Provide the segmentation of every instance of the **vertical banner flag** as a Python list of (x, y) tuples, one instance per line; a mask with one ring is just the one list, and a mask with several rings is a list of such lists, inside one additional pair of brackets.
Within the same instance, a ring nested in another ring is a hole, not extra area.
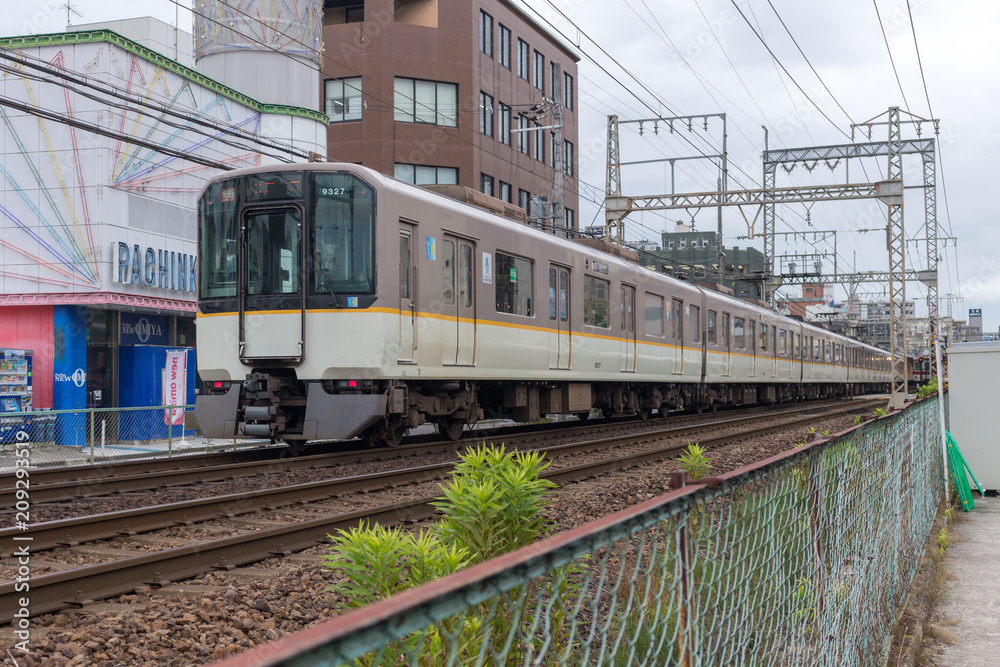
[[(186, 377), (186, 370), (187, 350), (166, 350), (166, 364), (164, 372), (163, 393), (163, 404), (169, 406), (181, 406), (185, 404), (187, 382)], [(168, 409), (164, 411), (165, 425), (184, 425), (184, 408), (175, 409)]]

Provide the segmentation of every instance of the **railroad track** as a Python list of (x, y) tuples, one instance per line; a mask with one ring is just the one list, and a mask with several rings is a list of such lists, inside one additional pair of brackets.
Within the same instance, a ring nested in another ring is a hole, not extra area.
[[(457, 441), (432, 440), (424, 436), (416, 436), (417, 442), (399, 447), (344, 451), (345, 443), (329, 443), (299, 447), (282, 447), (160, 459), (33, 470), (31, 496), (33, 505), (180, 486), (185, 486), (233, 479), (237, 477), (332, 467), (374, 461), (457, 452), (472, 442), (501, 440), (510, 445), (548, 435), (561, 438), (582, 436), (616, 426), (633, 427), (657, 423), (633, 419), (612, 419), (568, 427), (565, 422), (538, 425), (468, 431), (464, 439)], [(844, 403), (823, 402), (818, 404), (803, 404), (789, 409), (755, 408), (738, 412), (744, 419), (802, 413)], [(13, 507), (16, 499), (13, 473), (0, 474), (0, 507)], [(665, 423), (672, 425), (692, 421), (703, 427), (706, 415), (669, 416)], [(733, 420), (728, 419), (709, 423), (727, 424)]]
[[(130, 592), (140, 585), (160, 586), (216, 569), (226, 569), (309, 548), (326, 541), (327, 535), (368, 520), (390, 525), (431, 518), (431, 495), (262, 529), (224, 538), (195, 543), (31, 578), (32, 613), (37, 615)], [(15, 544), (30, 544), (33, 553), (44, 549), (148, 531), (255, 511), (324, 500), (337, 496), (435, 480), (446, 476), (452, 465), (448, 463), (410, 469), (187, 502), (34, 525), (25, 531), (7, 529), (0, 531), (0, 545), (5, 556)], [(674, 457), (687, 443), (687, 436), (721, 428), (720, 423), (732, 427), (763, 420), (758, 416), (588, 440), (542, 448), (548, 457), (564, 457), (667, 438), (674, 440), (670, 444), (547, 471), (546, 478), (562, 485)], [(702, 446), (713, 447), (733, 441), (779, 432), (871, 407), (871, 401), (847, 403), (821, 412), (812, 407), (791, 412), (814, 412), (783, 421), (714, 437), (698, 437)], [(10, 622), (18, 595), (13, 581), (0, 585), (0, 623)]]

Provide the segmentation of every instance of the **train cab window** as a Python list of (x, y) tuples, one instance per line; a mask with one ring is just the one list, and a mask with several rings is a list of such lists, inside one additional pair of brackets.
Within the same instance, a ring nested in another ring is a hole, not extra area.
[(783, 329), (778, 330), (778, 351), (780, 355), (785, 356), (787, 355), (787, 347), (786, 342), (787, 332)]
[(701, 332), (700, 307), (694, 306), (690, 306), (690, 318), (691, 342), (697, 343), (701, 343)]
[(743, 318), (734, 318), (733, 323), (733, 328), (734, 346), (738, 349), (745, 349), (745, 322)]
[(441, 244), (442, 276), (442, 299), (445, 305), (453, 305), (455, 302), (455, 270), (454, 243), (445, 239)]
[(497, 312), (533, 317), (533, 262), (497, 251), (495, 262), (495, 281), (496, 307)]
[(717, 344), (717, 322), (716, 324), (717, 315), (716, 311), (709, 310), (707, 314), (707, 332), (708, 344), (713, 346)]
[(372, 294), (375, 290), (374, 252), (374, 222), (375, 196), (372, 188), (353, 174), (333, 172), (318, 172), (313, 175), (312, 202), (312, 290), (318, 294)]
[(236, 196), (237, 180), (231, 179), (213, 183), (208, 187), (199, 202), (199, 246), (201, 250), (199, 268), (201, 273), (199, 282), (201, 298), (235, 298), (237, 294), (236, 281), (236, 257), (238, 241), (237, 218), (236, 213), (238, 206)]
[(300, 289), (299, 281), (301, 260), (300, 232), (301, 217), (298, 209), (283, 208), (245, 214), (246, 256), (246, 292), (248, 296), (298, 294)]
[(760, 327), (759, 349), (765, 353), (768, 349), (768, 327), (763, 324)]
[(662, 337), (664, 333), (663, 319), (664, 297), (647, 293), (645, 295), (645, 331), (647, 336), (655, 336)]
[(609, 314), (610, 310), (610, 282), (589, 276), (584, 276), (584, 324), (586, 325), (604, 328), (610, 328)]

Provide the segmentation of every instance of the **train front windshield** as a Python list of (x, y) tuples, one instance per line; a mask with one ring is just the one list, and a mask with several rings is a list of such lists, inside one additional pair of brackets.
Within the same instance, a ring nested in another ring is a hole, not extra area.
[(200, 298), (205, 299), (235, 299), (240, 288), (246, 296), (294, 297), (306, 286), (307, 296), (322, 300), (311, 307), (329, 305), (343, 308), (347, 295), (373, 295), (375, 290), (374, 243), (375, 196), (371, 187), (353, 174), (341, 172), (305, 172), (275, 172), (218, 181), (209, 186), (199, 203)]

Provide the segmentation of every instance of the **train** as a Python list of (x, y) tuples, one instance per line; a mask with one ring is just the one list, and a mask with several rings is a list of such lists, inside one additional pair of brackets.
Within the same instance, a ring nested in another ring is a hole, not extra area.
[(431, 421), (446, 438), (458, 439), (466, 427), (489, 417), (529, 422), (551, 415), (652, 415), (888, 391), (892, 372), (888, 352), (780, 314), (759, 304), (657, 272), (621, 257), (535, 228), (496, 212), (514, 208), (477, 194), (487, 203), (479, 207), (356, 165), (320, 162), (256, 167), (223, 173), (207, 183), (198, 200), (199, 290), (197, 320), (199, 391), (195, 404), (199, 425), (205, 436), (296, 441), (361, 438), (370, 443), (396, 446), (408, 429)]

